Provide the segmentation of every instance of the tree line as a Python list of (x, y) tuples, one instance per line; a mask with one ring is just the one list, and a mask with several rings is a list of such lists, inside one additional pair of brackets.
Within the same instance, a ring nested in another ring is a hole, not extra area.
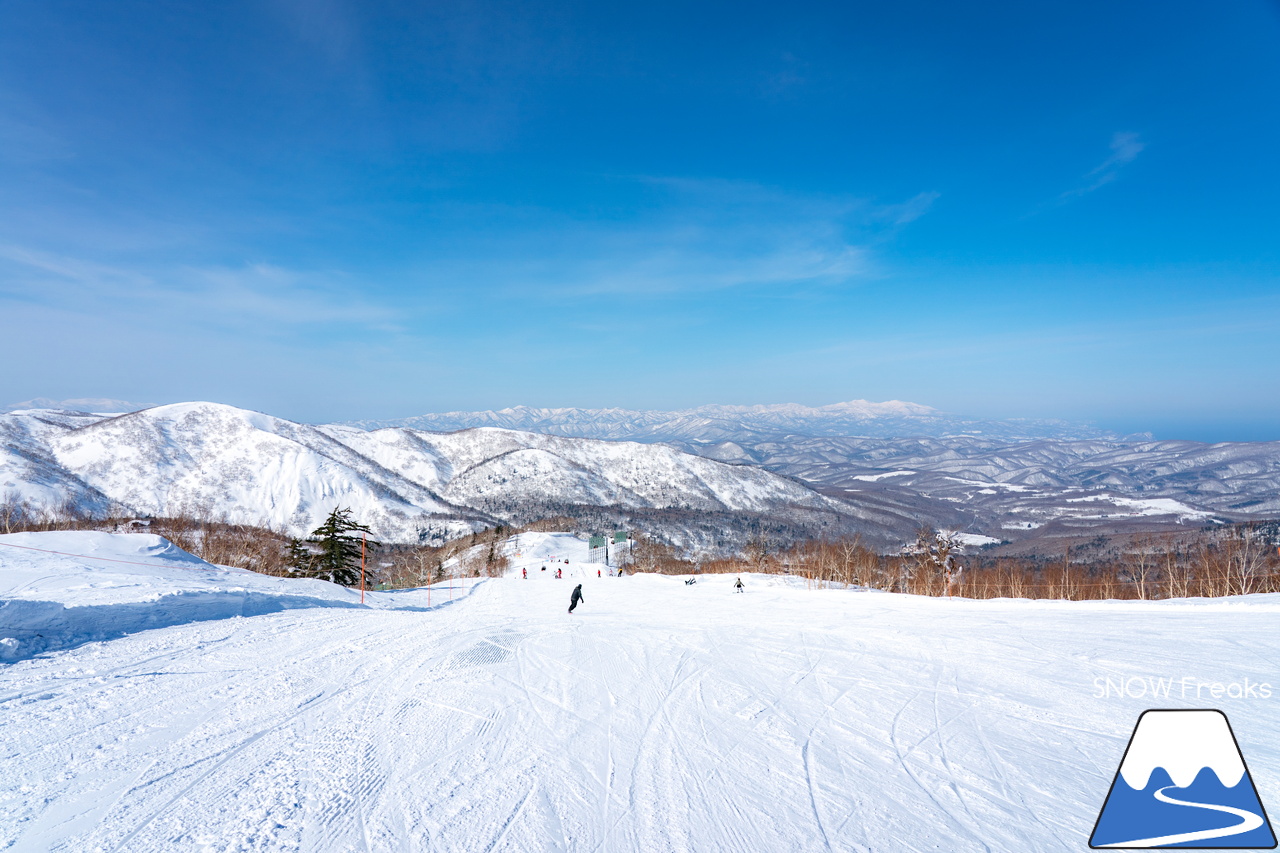
[[(988, 598), (1004, 597), (1079, 600), (1209, 597), (1280, 591), (1280, 521), (1227, 525), (1180, 533), (1152, 533), (1110, 538), (1111, 548), (1065, 547), (1057, 558), (992, 556), (982, 551), (967, 553), (954, 535), (923, 526), (909, 544), (892, 553), (877, 552), (856, 535), (808, 539), (785, 545), (776, 528), (761, 525), (739, 553), (729, 557), (700, 558), (644, 534), (636, 535), (627, 556), (631, 570), (671, 574), (751, 572), (794, 575), (817, 587), (860, 587), (900, 593)], [(140, 520), (127, 516), (92, 518), (79, 513), (70, 505), (34, 512), (12, 501), (0, 501), (0, 533), (49, 530), (147, 531), (164, 536), (179, 547), (211, 563), (238, 567), (278, 577), (313, 577), (348, 585), (359, 584), (360, 547), (364, 538), (367, 585), (388, 588), (418, 587), (456, 577), (502, 576), (509, 563), (500, 546), (507, 537), (526, 531), (585, 532), (582, 518), (551, 516), (517, 526), (497, 525), (439, 545), (382, 544), (366, 539), (369, 529), (353, 517), (350, 510), (337, 507), (309, 537), (293, 538), (279, 531), (190, 515)]]

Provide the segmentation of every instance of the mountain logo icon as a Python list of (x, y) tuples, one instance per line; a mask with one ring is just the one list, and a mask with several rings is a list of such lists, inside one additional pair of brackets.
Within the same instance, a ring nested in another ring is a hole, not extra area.
[(1278, 844), (1226, 715), (1217, 710), (1174, 710), (1155, 709), (1145, 711), (1139, 718), (1088, 843), (1092, 849), (1140, 848), (1273, 849)]

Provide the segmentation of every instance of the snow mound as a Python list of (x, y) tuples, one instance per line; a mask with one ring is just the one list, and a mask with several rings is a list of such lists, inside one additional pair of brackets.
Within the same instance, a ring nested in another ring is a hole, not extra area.
[[(362, 606), (359, 592), (319, 580), (274, 578), (242, 569), (209, 564), (157, 535), (73, 531), (0, 535), (0, 660), (13, 661), (48, 651), (118, 637), (141, 630), (208, 620), (257, 615), (285, 610), (320, 607), (399, 609), (426, 609), (430, 606), (425, 591), (369, 592)], [(464, 585), (463, 594), (475, 585)]]

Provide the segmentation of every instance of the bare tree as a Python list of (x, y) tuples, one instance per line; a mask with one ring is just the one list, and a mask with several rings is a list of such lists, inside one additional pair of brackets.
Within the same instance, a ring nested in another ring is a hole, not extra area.
[(917, 531), (916, 540), (903, 548), (903, 555), (914, 563), (914, 576), (917, 581), (924, 583), (924, 594), (934, 594), (939, 587), (943, 593), (949, 592), (951, 585), (956, 582), (962, 569), (956, 560), (961, 548), (956, 533), (935, 530), (931, 525), (924, 525)]
[(1127, 567), (1129, 576), (1135, 586), (1139, 599), (1145, 600), (1149, 597), (1150, 587), (1154, 586), (1154, 582), (1159, 569), (1159, 564), (1157, 560), (1155, 542), (1149, 537), (1144, 537), (1135, 543), (1136, 548), (1127, 554)]
[(1244, 595), (1255, 591), (1258, 576), (1265, 562), (1269, 544), (1254, 525), (1235, 528), (1228, 533), (1224, 546), (1226, 567), (1233, 592)]

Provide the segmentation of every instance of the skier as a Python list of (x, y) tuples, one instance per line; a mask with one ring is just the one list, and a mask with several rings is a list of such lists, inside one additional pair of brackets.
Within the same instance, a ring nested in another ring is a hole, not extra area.
[(600, 568), (599, 570), (598, 568), (597, 576), (598, 574), (598, 578), (602, 577)]
[(582, 585), (578, 584), (573, 591), (571, 595), (571, 602), (567, 611), (571, 614), (579, 603), (585, 600), (582, 594)]
[(556, 573), (555, 577), (558, 579), (562, 578), (562, 570), (558, 568), (556, 571)]
[(522, 577), (527, 580), (527, 566), (526, 568), (522, 568)]
[(739, 576), (735, 581), (734, 588), (735, 593), (740, 593), (744, 592), (744, 586)]

